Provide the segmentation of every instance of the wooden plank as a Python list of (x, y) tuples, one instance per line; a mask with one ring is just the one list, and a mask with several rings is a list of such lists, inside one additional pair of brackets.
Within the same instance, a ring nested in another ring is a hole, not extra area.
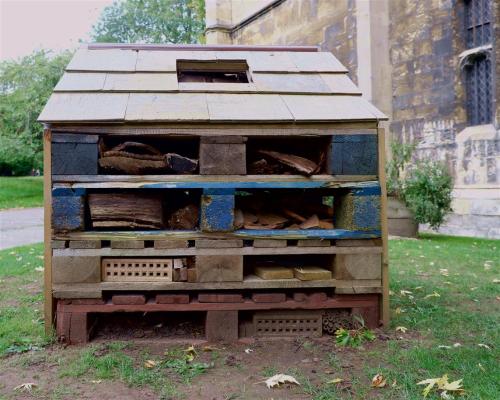
[(270, 94), (220, 94), (210, 93), (206, 95), (209, 115), (211, 121), (290, 121), (294, 118), (280, 97), (280, 95)]
[(113, 91), (118, 92), (122, 91), (129, 92), (170, 92), (180, 90), (177, 81), (177, 75), (174, 73), (108, 73), (102, 90), (105, 91)]
[(90, 50), (83, 48), (78, 49), (66, 68), (66, 71), (134, 71), (137, 58), (137, 52), (133, 51), (127, 51), (118, 49), (96, 50)]
[(188, 248), (188, 241), (186, 240), (155, 240), (154, 243), (154, 249), (181, 249)]
[(210, 342), (226, 342), (230, 343), (238, 340), (238, 311), (208, 311), (206, 318), (205, 329), (206, 339)]
[(238, 255), (227, 255), (223, 256), (197, 256), (196, 261), (196, 266), (197, 282), (239, 282), (243, 281), (243, 257)]
[(378, 247), (382, 245), (382, 240), (380, 239), (358, 239), (354, 240), (346, 239), (343, 239), (335, 241), (335, 245), (338, 247), (350, 247), (371, 246), (376, 246)]
[(329, 73), (323, 73), (319, 75), (323, 81), (328, 87), (331, 93), (344, 94), (356, 94), (361, 95), (361, 91), (352, 81), (347, 74)]
[(52, 162), (51, 170), (54, 175), (64, 175), (69, 174), (82, 175), (96, 175), (98, 172), (98, 135), (62, 134), (54, 134), (52, 138), (52, 148), (51, 152), (52, 156), (51, 162)]
[(274, 239), (255, 239), (253, 242), (253, 247), (256, 248), (283, 248), (287, 247), (287, 242), (286, 240)]
[(205, 51), (166, 51), (168, 52), (160, 51), (155, 51), (141, 50), (136, 53), (138, 53), (137, 62), (135, 68), (136, 71), (156, 72), (176, 72), (177, 68), (177, 59), (190, 60), (216, 60), (216, 56), (215, 52)]
[(336, 72), (347, 73), (348, 71), (331, 52), (318, 52), (314, 53), (308, 52), (292, 52), (287, 53), (299, 72)]
[(87, 73), (69, 72), (65, 72), (62, 77), (57, 84), (54, 89), (55, 92), (75, 91), (100, 91), (104, 88), (104, 84), (106, 77), (106, 73)]
[(254, 269), (254, 274), (260, 278), (265, 280), (288, 279), (293, 279), (294, 277), (293, 269), (281, 266), (269, 265), (257, 265)]
[(292, 93), (296, 94), (319, 93), (330, 93), (332, 92), (328, 85), (324, 81), (319, 74), (300, 74), (292, 73), (286, 74), (264, 73), (252, 73), (252, 78), (256, 85), (257, 91), (271, 93)]
[(72, 196), (52, 196), (51, 207), (52, 207), (51, 216), (51, 226), (54, 231), (62, 231), (85, 230), (85, 206), (84, 197), (76, 195)]
[[(113, 249), (108, 247), (99, 249), (54, 249), (54, 255), (65, 256), (119, 256), (136, 257), (140, 256), (149, 257), (175, 256), (214, 255), (280, 255), (319, 254), (382, 254), (382, 247), (337, 247), (333, 246), (323, 247), (300, 247), (296, 246), (282, 247), (265, 247), (259, 248), (247, 246), (243, 247), (230, 247), (224, 248), (215, 246), (210, 248), (204, 248), (176, 245), (173, 247), (133, 249)], [(199, 238), (195, 241), (204, 240), (215, 242), (233, 242), (238, 243), (242, 239), (201, 239)], [(188, 241), (179, 241), (185, 243)]]
[(50, 129), (45, 129), (43, 135), (43, 154), (44, 174), (43, 179), (44, 189), (43, 187), (44, 195), (44, 285), (43, 289), (44, 299), (44, 320), (45, 332), (48, 336), (52, 334), (55, 320), (55, 305), (52, 292), (52, 261), (51, 234), (52, 228), (51, 224), (52, 218), (52, 195), (51, 190), (52, 186), (51, 159), (51, 133)]
[(388, 243), (387, 214), (387, 196), (385, 167), (386, 165), (385, 130), (379, 127), (378, 134), (379, 169), (380, 184), (382, 192), (381, 197), (381, 208), (380, 213), (382, 236), (382, 245), (383, 249), (382, 258), (382, 292), (381, 317), (385, 327), (389, 327), (390, 317), (390, 311), (389, 280), (389, 266)]
[(311, 266), (302, 266), (300, 267), (296, 267), (293, 269), (294, 277), (298, 279), (303, 281), (320, 280), (328, 280), (332, 278), (332, 274), (330, 270), (323, 268)]
[(222, 143), (212, 144), (204, 143), (203, 140), (200, 144), (199, 163), (199, 170), (201, 175), (246, 175), (246, 144), (226, 144)]
[(335, 121), (358, 120), (373, 120), (386, 119), (386, 116), (374, 109), (366, 100), (359, 96), (354, 96), (344, 95), (340, 96), (330, 95), (325, 96), (315, 95), (279, 95), (283, 100), (292, 114), (295, 121)]
[(327, 172), (336, 175), (376, 175), (378, 170), (378, 162), (377, 135), (334, 135), (332, 138), (329, 148), (329, 153), (327, 157)]
[(339, 254), (335, 256), (334, 265), (334, 272), (333, 277), (340, 280), (344, 279), (349, 280), (364, 279), (381, 280), (381, 254)]
[(101, 241), (99, 240), (73, 240), (69, 242), (69, 248), (72, 249), (101, 249)]
[(101, 274), (100, 257), (76, 257), (54, 256), (52, 259), (52, 268), (53, 272), (52, 280), (54, 284), (69, 283), (97, 283), (101, 281)]
[(195, 243), (196, 249), (209, 249), (214, 248), (212, 249), (227, 248), (243, 248), (243, 241), (239, 239), (220, 240), (214, 239), (216, 240), (210, 239), (198, 239)]
[(113, 249), (144, 249), (145, 245), (144, 241), (142, 240), (115, 240), (111, 241), (110, 246)]
[(129, 99), (125, 117), (125, 121), (209, 121), (209, 116), (206, 94), (198, 93), (159, 93), (155, 94), (143, 93), (131, 93)]
[(332, 245), (331, 244), (329, 240), (315, 239), (312, 240), (298, 240), (297, 246), (300, 247), (329, 247)]
[(211, 194), (214, 193), (219, 193), (205, 190), (201, 200), (201, 215), (200, 230), (207, 232), (223, 232), (232, 231), (234, 228), (234, 211), (235, 201), (234, 194)]
[(228, 83), (196, 82), (179, 82), (178, 86), (179, 92), (212, 92), (223, 93), (227, 92), (229, 93), (233, 92), (242, 93), (253, 93), (259, 91), (254, 83)]
[(38, 118), (39, 122), (57, 122), (80, 121), (121, 121), (125, 119), (125, 115), (129, 94), (123, 93), (56, 93), (52, 94)]
[(51, 249), (65, 249), (67, 244), (67, 241), (63, 240), (51, 240)]

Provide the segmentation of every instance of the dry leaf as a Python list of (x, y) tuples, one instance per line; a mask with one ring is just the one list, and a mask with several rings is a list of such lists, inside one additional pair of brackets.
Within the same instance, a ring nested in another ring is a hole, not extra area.
[(486, 349), (491, 350), (491, 347), (485, 344), (481, 343), (479, 343), (478, 346)]
[(446, 345), (439, 345), (438, 348), (443, 349), (450, 349), (453, 347)]
[(486, 372), (486, 369), (481, 365), (483, 364), (479, 363), (478, 364), (479, 369), (480, 369), (484, 372)]
[(493, 278), (493, 283), (500, 283), (500, 279), (496, 278), (494, 280)]
[(385, 387), (387, 383), (386, 380), (386, 378), (381, 374), (376, 374), (372, 379), (371, 387), (381, 388)]
[(98, 384), (102, 382), (102, 380), (91, 380), (91, 383), (96, 384)]
[(202, 350), (205, 352), (210, 352), (218, 350), (216, 347), (212, 346), (204, 346)]
[(412, 292), (407, 290), (401, 290), (400, 293), (402, 296), (406, 296), (408, 294), (412, 294)]
[(441, 378), (437, 378), (427, 379), (417, 383), (417, 385), (428, 385), (424, 389), (422, 393), (424, 397), (427, 397), (430, 392), (434, 387), (441, 392), (441, 398), (444, 392), (446, 397), (448, 392), (454, 392), (458, 394), (463, 394), (464, 390), (461, 386), (462, 379), (451, 382), (448, 382), (448, 377), (445, 373)]
[(440, 294), (435, 291), (433, 293), (425, 296), (424, 299), (427, 299), (433, 297), (440, 297)]
[(281, 383), (282, 384), (289, 383), (300, 385), (300, 383), (293, 377), (289, 375), (282, 374), (278, 374), (269, 378), (265, 381), (266, 385), (268, 388), (272, 388), (277, 386), (279, 387)]
[(28, 383), (24, 383), (15, 387), (13, 390), (16, 391), (21, 391), (31, 393), (34, 387), (35, 389), (38, 385), (36, 383), (30, 382)]
[(248, 348), (243, 351), (247, 354), (249, 354), (255, 350)]
[(457, 342), (453, 344), (453, 347), (456, 348), (463, 346), (460, 344), (462, 343)]
[(148, 369), (151, 369), (155, 367), (158, 363), (156, 361), (152, 360), (148, 360), (144, 362), (144, 367)]
[(186, 360), (188, 363), (193, 361), (197, 354), (197, 353), (193, 345), (192, 345), (183, 351), (186, 353)]
[(331, 380), (326, 382), (328, 384), (336, 384), (340, 383), (344, 381), (344, 379), (340, 378), (335, 378)]
[(35, 270), (37, 272), (43, 272), (43, 270), (44, 272), (43, 267), (36, 267)]
[(399, 326), (394, 329), (397, 331), (401, 331), (399, 332), (406, 333), (407, 331), (409, 329), (403, 326)]

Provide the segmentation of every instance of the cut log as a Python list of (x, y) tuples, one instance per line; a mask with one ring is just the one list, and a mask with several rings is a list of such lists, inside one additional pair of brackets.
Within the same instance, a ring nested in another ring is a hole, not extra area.
[(319, 228), (320, 224), (320, 221), (317, 215), (315, 214), (314, 214), (301, 224), (300, 225), (300, 229), (306, 229)]
[(263, 265), (254, 267), (254, 274), (262, 279), (266, 280), (281, 279), (294, 279), (294, 274), (292, 269), (287, 267), (271, 265)]
[(125, 151), (129, 152), (135, 149), (134, 153), (139, 154), (146, 154), (157, 155), (161, 156), (163, 154), (159, 150), (154, 147), (153, 146), (137, 142), (128, 142), (128, 141), (115, 146), (110, 150), (117, 151)]
[(104, 153), (106, 155), (99, 159), (99, 165), (102, 169), (117, 172), (134, 175), (138, 175), (153, 172), (158, 173), (166, 171), (166, 167), (164, 159), (160, 156), (142, 155), (124, 152), (109, 151)]
[(168, 226), (170, 229), (191, 230), (197, 228), (199, 219), (199, 209), (195, 204), (190, 204), (186, 206), (177, 210), (171, 214), (168, 220)]
[(154, 194), (130, 193), (126, 194), (110, 193), (96, 193), (88, 195), (89, 208), (93, 227), (108, 228), (159, 229), (164, 228), (162, 198), (160, 195)]
[(281, 153), (273, 151), (263, 150), (259, 150), (258, 152), (263, 155), (273, 158), (279, 162), (292, 168), (298, 172), (307, 176), (312, 175), (318, 168), (317, 164), (312, 161), (302, 157), (294, 155)]
[(165, 164), (168, 169), (176, 173), (181, 174), (187, 174), (195, 172), (198, 167), (198, 160), (191, 159), (186, 157), (184, 157), (175, 153), (167, 153), (165, 156)]

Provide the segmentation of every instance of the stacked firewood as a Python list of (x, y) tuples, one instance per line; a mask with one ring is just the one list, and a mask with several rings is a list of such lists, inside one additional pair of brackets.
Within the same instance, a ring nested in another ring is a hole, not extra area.
[(265, 201), (264, 197), (256, 196), (249, 196), (240, 200), (235, 211), (235, 229), (256, 229), (254, 230), (266, 229), (333, 229), (333, 208), (324, 204), (308, 200), (299, 196), (291, 196), (281, 200), (277, 199)]
[(257, 150), (258, 159), (250, 163), (249, 168), (249, 174), (285, 174), (298, 173), (302, 175), (309, 176), (320, 173), (323, 169), (325, 158), (324, 152), (322, 153), (319, 162), (317, 163), (307, 158), (292, 154), (288, 154), (280, 152), (268, 150)]
[(108, 150), (102, 140), (99, 145), (99, 165), (105, 171), (135, 175), (161, 173), (187, 174), (194, 173), (198, 167), (198, 160), (189, 158), (175, 153), (163, 153), (153, 146), (147, 144), (136, 142), (124, 142)]

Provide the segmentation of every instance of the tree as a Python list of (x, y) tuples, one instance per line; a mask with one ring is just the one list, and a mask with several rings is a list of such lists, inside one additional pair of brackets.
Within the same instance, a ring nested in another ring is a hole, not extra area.
[(134, 43), (198, 43), (203, 41), (204, 24), (204, 0), (124, 0), (115, 2), (104, 9), (97, 24), (93, 26), (92, 39), (97, 42)]
[(62, 75), (72, 53), (68, 51), (55, 55), (45, 50), (39, 50), (18, 60), (0, 62), (0, 175), (18, 175), (27, 174), (33, 169), (43, 169), (42, 142), (43, 127), (36, 120), (49, 97), (54, 87)]

